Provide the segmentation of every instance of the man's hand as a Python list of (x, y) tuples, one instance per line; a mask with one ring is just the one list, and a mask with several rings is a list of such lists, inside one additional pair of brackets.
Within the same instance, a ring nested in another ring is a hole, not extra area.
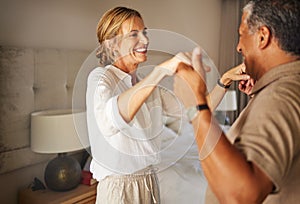
[(248, 75), (245, 72), (246, 67), (245, 67), (244, 63), (243, 63), (239, 65), (233, 68), (232, 68), (223, 74), (220, 80), (221, 83), (225, 85), (229, 85), (233, 82), (231, 81), (239, 81), (239, 90), (243, 92), (248, 95), (250, 94), (255, 83), (255, 81)]
[(233, 81), (246, 80), (250, 79), (250, 76), (246, 74), (245, 73), (245, 66), (243, 62), (242, 64), (241, 64), (237, 66), (232, 68), (223, 74), (221, 78), (220, 77), (220, 82), (226, 86), (231, 84), (232, 82)]
[(201, 57), (200, 48), (195, 48), (192, 54), (192, 61), (191, 66), (186, 64), (182, 64), (178, 67), (176, 75), (174, 82), (174, 90), (176, 95), (181, 99), (185, 106), (185, 107), (189, 107), (194, 105), (206, 103), (206, 91), (207, 91), (205, 78), (206, 78), (205, 70), (202, 61)]
[(240, 81), (238, 86), (239, 90), (243, 92), (248, 95), (252, 92), (253, 87), (256, 81), (254, 79), (250, 78), (249, 80), (242, 80)]

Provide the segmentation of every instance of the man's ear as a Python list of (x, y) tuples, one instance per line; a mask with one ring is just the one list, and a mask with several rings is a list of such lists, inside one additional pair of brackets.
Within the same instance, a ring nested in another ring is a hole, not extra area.
[(270, 43), (271, 39), (271, 33), (268, 27), (265, 26), (261, 26), (259, 29), (258, 34), (259, 48), (263, 49), (267, 47)]

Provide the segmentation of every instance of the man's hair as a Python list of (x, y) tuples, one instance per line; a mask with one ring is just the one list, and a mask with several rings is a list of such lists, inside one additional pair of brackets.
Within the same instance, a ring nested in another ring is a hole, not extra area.
[(281, 49), (293, 55), (299, 56), (300, 54), (300, 0), (250, 0), (244, 8), (243, 11), (249, 13), (246, 19), (250, 32), (254, 32), (262, 26), (265, 26), (269, 28), (272, 36), (276, 38)]

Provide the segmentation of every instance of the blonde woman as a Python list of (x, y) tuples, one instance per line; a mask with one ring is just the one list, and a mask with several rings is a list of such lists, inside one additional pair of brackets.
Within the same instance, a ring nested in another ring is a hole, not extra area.
[[(125, 7), (116, 7), (106, 12), (99, 21), (97, 29), (97, 35), (100, 46), (97, 55), (100, 59), (101, 66), (97, 67), (89, 74), (87, 92), (87, 110), (88, 128), (92, 154), (91, 171), (94, 177), (99, 181), (97, 189), (97, 203), (109, 204), (114, 203), (118, 204), (122, 203), (127, 204), (160, 203), (159, 185), (154, 165), (160, 162), (159, 154), (162, 137), (177, 133), (168, 128), (164, 116), (170, 117), (175, 115), (174, 106), (178, 105), (167, 91), (157, 86), (163, 78), (174, 74), (177, 68), (184, 60), (188, 54), (181, 53), (154, 68), (152, 72), (139, 82), (135, 74), (139, 64), (147, 60), (147, 50), (149, 42), (147, 35), (147, 29), (139, 12)], [(234, 79), (245, 79), (244, 75), (235, 75), (241, 71), (241, 66), (222, 78), (222, 82), (229, 84)], [(214, 91), (214, 103), (208, 103), (213, 110), (226, 91), (224, 87), (217, 86)], [(172, 123), (182, 122), (182, 118), (175, 118)]]

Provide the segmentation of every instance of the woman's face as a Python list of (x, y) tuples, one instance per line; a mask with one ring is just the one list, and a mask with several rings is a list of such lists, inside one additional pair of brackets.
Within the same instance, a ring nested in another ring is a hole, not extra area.
[(147, 50), (149, 42), (148, 38), (146, 35), (146, 29), (144, 23), (142, 19), (138, 17), (134, 17), (127, 20), (122, 24), (120, 32), (120, 38), (118, 46), (119, 47), (118, 51), (120, 56), (118, 60), (122, 60), (125, 64), (134, 65), (138, 65), (138, 64), (147, 60)]

